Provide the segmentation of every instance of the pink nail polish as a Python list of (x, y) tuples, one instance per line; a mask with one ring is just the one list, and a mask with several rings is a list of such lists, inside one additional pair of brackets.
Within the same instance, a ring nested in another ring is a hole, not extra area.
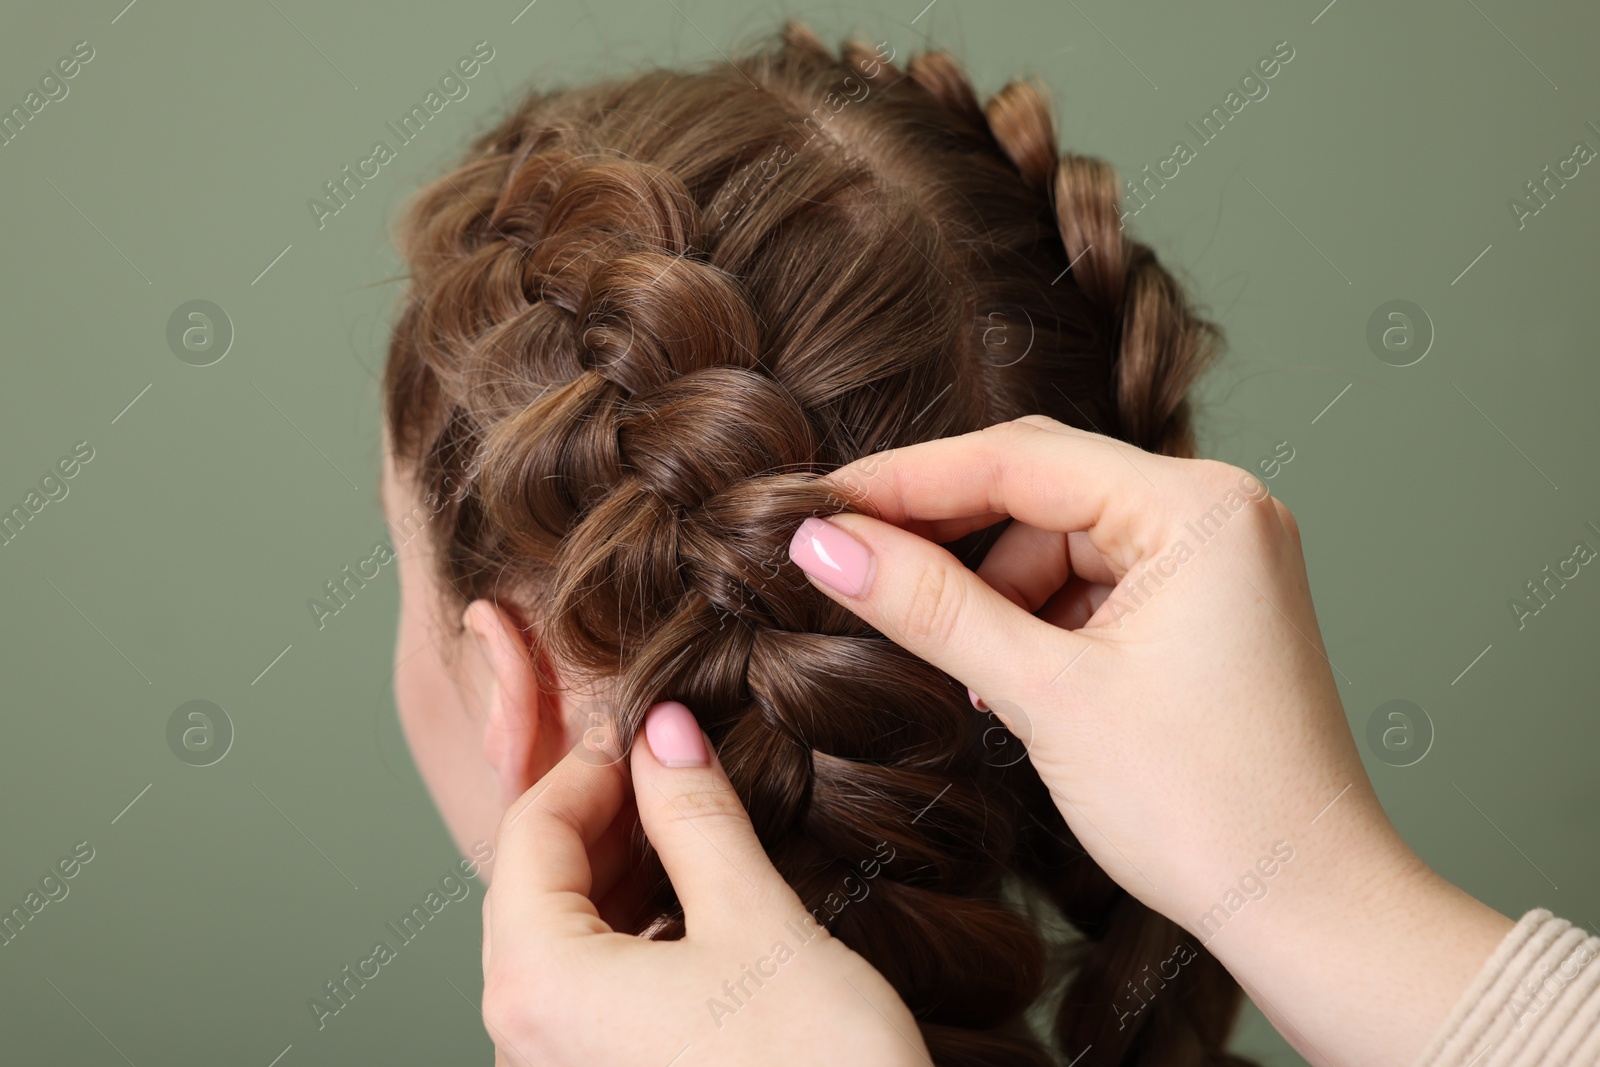
[(974, 708), (981, 712), (985, 712), (989, 710), (987, 706), (974, 690), (969, 687), (967, 691), (970, 701)]
[(679, 701), (665, 701), (652, 706), (646, 714), (645, 733), (650, 750), (660, 764), (667, 767), (706, 767), (710, 763), (704, 737), (692, 712)]
[(791, 560), (808, 574), (832, 588), (849, 596), (863, 596), (869, 588), (875, 571), (875, 559), (867, 546), (840, 527), (823, 519), (810, 517), (800, 525), (790, 543), (789, 552)]

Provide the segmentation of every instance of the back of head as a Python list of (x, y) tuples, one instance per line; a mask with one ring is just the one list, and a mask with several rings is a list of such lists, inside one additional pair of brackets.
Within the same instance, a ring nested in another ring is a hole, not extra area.
[[(794, 23), (771, 48), (694, 73), (667, 71), (529, 98), (474, 143), (463, 165), (412, 200), (399, 237), (412, 279), (393, 339), (386, 381), (387, 420), (396, 457), (419, 490), (440, 495), (433, 537), (442, 578), (455, 595), (514, 604), (536, 622), (561, 676), (612, 679), (618, 735), (628, 743), (653, 700), (684, 700), (712, 739), (773, 860), (814, 913), (889, 979), (917, 1017), (938, 1064), (1052, 1063), (1022, 1018), (1056, 972), (1037, 923), (1007, 891), (1016, 879), (1045, 892), (1083, 934), (1049, 1045), (1095, 1063), (1220, 1064), (1239, 991), (1203, 948), (1172, 990), (1144, 1004), (1125, 983), (1170, 957), (1185, 932), (1118, 889), (1078, 848), (1026, 760), (995, 759), (961, 685), (901, 650), (815, 590), (786, 558), (787, 539), (803, 518), (846, 508), (816, 478), (860, 456), (1036, 413), (1176, 455), (1193, 450), (1186, 393), (1217, 341), (1151, 252), (1122, 233), (1116, 175), (1099, 160), (1058, 153), (1045, 98), (1029, 83), (1011, 83), (982, 106), (956, 63), (928, 52), (897, 68), (885, 51), (848, 43), (838, 57)], [(682, 931), (669, 883), (647, 862), (653, 937)], [(998, 527), (948, 546), (974, 565)]]

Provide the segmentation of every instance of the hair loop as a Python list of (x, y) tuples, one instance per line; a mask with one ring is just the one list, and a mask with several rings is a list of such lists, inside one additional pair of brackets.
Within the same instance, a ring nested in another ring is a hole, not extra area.
[(1010, 82), (996, 92), (983, 109), (994, 138), (1031, 188), (1044, 192), (1057, 164), (1056, 139), (1046, 96), (1038, 84), (1032, 80)]
[(590, 230), (615, 237), (629, 245), (679, 256), (691, 251), (698, 232), (698, 210), (682, 183), (668, 172), (633, 161), (608, 160), (586, 164), (566, 175), (555, 194), (545, 219), (546, 232), (555, 233), (567, 229)]
[(622, 254), (602, 264), (590, 276), (574, 316), (582, 324), (585, 348), (593, 358), (590, 365), (632, 394), (658, 387), (680, 375), (722, 365), (753, 366), (758, 362), (760, 340), (753, 313), (737, 285), (725, 273), (696, 260), (650, 252)]
[(658, 495), (681, 508), (700, 508), (709, 497), (738, 482), (772, 471), (803, 468), (815, 453), (815, 440), (809, 420), (780, 387), (767, 376), (728, 363), (693, 371), (625, 404), (619, 422), (619, 445), (624, 464)]
[(959, 67), (950, 56), (939, 52), (923, 52), (913, 56), (907, 63), (907, 76), (951, 113), (970, 123), (980, 124), (986, 121), (984, 111), (975, 92)]
[(1127, 274), (1128, 246), (1120, 226), (1120, 192), (1115, 171), (1101, 159), (1070, 154), (1063, 156), (1055, 173), (1053, 196), (1062, 240), (1080, 290), (1115, 317), (1121, 306)]

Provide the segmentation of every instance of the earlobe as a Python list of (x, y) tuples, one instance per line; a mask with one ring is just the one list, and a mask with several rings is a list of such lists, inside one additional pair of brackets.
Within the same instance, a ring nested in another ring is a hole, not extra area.
[(485, 758), (498, 778), (502, 803), (508, 806), (537, 780), (546, 768), (536, 765), (536, 753), (540, 750), (542, 719), (541, 694), (532, 654), (524, 633), (507, 613), (488, 600), (477, 600), (467, 606), (462, 621), (482, 656), (487, 676), (484, 680), (486, 722), (483, 740)]

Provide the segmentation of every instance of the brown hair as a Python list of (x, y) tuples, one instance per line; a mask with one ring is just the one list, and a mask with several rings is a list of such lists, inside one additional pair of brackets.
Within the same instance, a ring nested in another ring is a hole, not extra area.
[[(785, 553), (800, 520), (847, 507), (817, 476), (864, 455), (1038, 412), (1172, 455), (1194, 450), (1185, 395), (1220, 340), (1150, 250), (1122, 232), (1116, 174), (1101, 160), (1057, 152), (1052, 117), (1038, 87), (1014, 81), (982, 105), (956, 62), (941, 52), (918, 53), (900, 70), (881, 49), (849, 41), (837, 58), (803, 25), (790, 23), (771, 47), (697, 72), (657, 71), (577, 89), (531, 95), (474, 143), (462, 167), (416, 194), (397, 237), (412, 276), (394, 333), (385, 383), (388, 427), (400, 468), (442, 507), (429, 529), (444, 580), (460, 599), (492, 598), (530, 623), (562, 680), (610, 678), (619, 738), (630, 743), (650, 702), (684, 700), (713, 741), (776, 866), (833, 932), (881, 971), (910, 1006), (939, 1065), (1050, 1063), (1053, 1057), (1024, 1023), (1024, 1012), (1070, 972), (1055, 1023), (1056, 1048), (1089, 1064), (1244, 1064), (1222, 1050), (1240, 999), (1233, 979), (1184, 930), (1123, 892), (1077, 845), (1028, 762), (991, 747), (995, 726), (974, 712), (961, 685), (900, 649), (810, 586)], [(1014, 879), (1045, 894), (1083, 935), (1064, 963), (1046, 950), (1040, 919), (1007, 896)], [(646, 853), (640, 875), (652, 895), (654, 936), (681, 935), (681, 914), (658, 862)], [(999, 525), (947, 546), (973, 566), (998, 533)], [(1191, 954), (1178, 975), (1149, 980), (1183, 945)]]

